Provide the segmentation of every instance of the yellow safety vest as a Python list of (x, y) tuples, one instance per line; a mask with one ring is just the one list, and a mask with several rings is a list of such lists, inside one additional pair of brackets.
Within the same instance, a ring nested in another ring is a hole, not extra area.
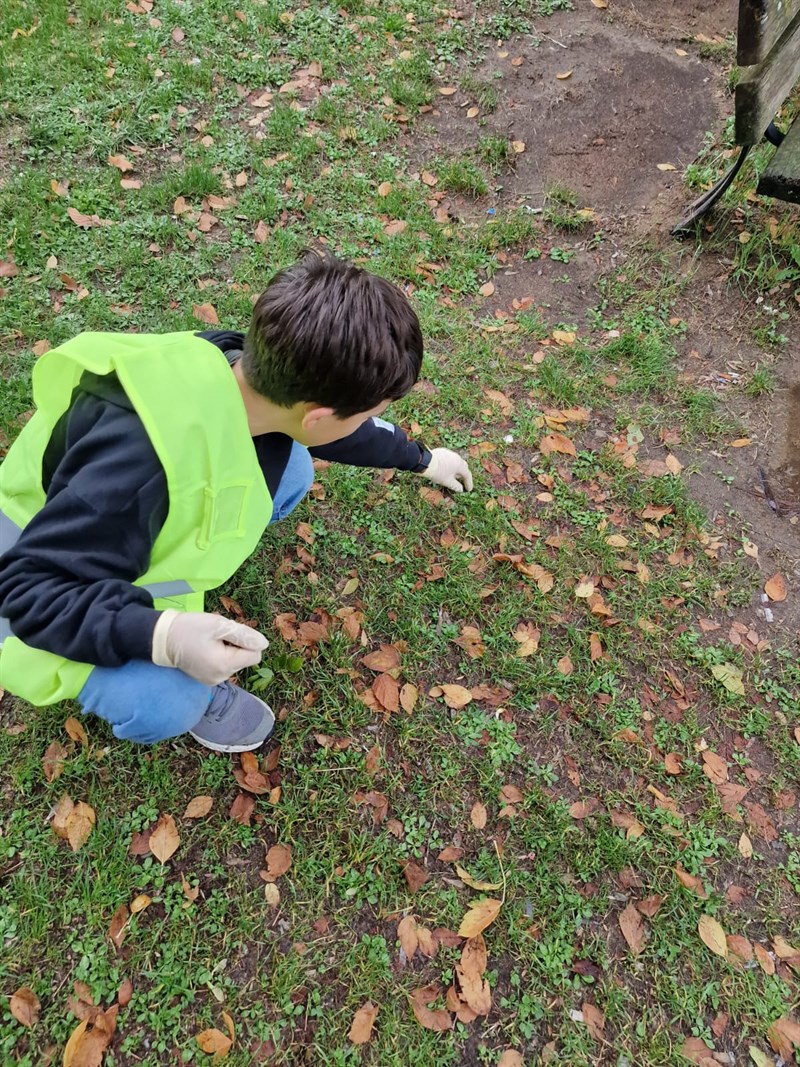
[[(0, 468), (0, 552), (9, 549), (31, 518), (46, 505), (41, 473), (44, 451), (85, 370), (100, 375), (115, 373), (144, 426), (163, 467), (168, 485), (169, 506), (166, 520), (154, 544), (149, 569), (135, 583), (152, 593), (156, 609), (202, 610), (204, 591), (222, 585), (254, 550), (272, 515), (272, 502), (254, 448), (240, 391), (225, 356), (216, 346), (188, 331), (163, 335), (84, 333), (41, 357), (32, 373), (36, 412), (19, 435)], [(78, 696), (93, 667), (30, 647), (11, 634), (7, 622), (0, 619), (0, 686), (36, 705), (47, 705)]]

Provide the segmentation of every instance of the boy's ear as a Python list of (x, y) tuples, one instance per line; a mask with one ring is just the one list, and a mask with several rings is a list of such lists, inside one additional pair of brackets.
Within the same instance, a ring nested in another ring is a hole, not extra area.
[(334, 414), (334, 409), (327, 407), (318, 407), (313, 405), (309, 405), (303, 418), (301, 424), (304, 430), (310, 429), (317, 422)]

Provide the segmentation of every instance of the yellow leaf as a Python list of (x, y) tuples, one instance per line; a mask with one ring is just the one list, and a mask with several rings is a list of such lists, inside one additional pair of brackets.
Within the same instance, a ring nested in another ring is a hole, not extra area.
[(606, 543), (615, 548), (623, 548), (628, 547), (629, 541), (623, 535), (615, 534), (606, 538)]
[(701, 939), (713, 953), (723, 958), (728, 958), (728, 947), (725, 933), (720, 923), (710, 915), (703, 913), (700, 918), (698, 925), (698, 932)]
[(738, 843), (738, 849), (743, 858), (748, 859), (752, 858), (753, 854), (753, 848), (751, 840), (746, 833), (742, 833)]
[(456, 872), (461, 880), (470, 887), (478, 891), (491, 891), (500, 888), (503, 883), (493, 883), (474, 879), (460, 864), (456, 863), (455, 868)]
[(608, 0), (591, 0), (592, 4), (599, 9), (608, 9)]
[(455, 94), (458, 88), (454, 86), (447, 86), (445, 87), (440, 87), (438, 91), (439, 91), (440, 95), (447, 96), (451, 96)]
[(664, 172), (675, 171), (676, 167), (670, 163), (661, 163), (657, 165), (658, 169)]
[(721, 683), (729, 692), (743, 696), (745, 692), (743, 681), (743, 677), (741, 669), (730, 663), (712, 665), (711, 672), (715, 679)]
[(146, 894), (140, 894), (130, 903), (130, 910), (131, 914), (136, 914), (146, 909), (152, 902), (151, 898)]
[(455, 684), (442, 684), (440, 687), (444, 696), (445, 702), (447, 706), (453, 709), (459, 709), (468, 705), (473, 699), (471, 691), (463, 686)]
[(560, 72), (556, 74), (556, 80), (565, 80), (569, 79), (572, 75), (573, 71), (569, 70), (570, 71)]
[(476, 117), (479, 113), (479, 108), (473, 106), (468, 109), (466, 113), (467, 118), (472, 118)]
[(575, 594), (576, 598), (590, 598), (595, 592), (595, 586), (593, 581), (587, 579), (580, 582), (575, 589)]
[(562, 346), (570, 345), (575, 342), (577, 336), (574, 331), (554, 330), (552, 335), (553, 339), (557, 345)]
[(488, 898), (479, 902), (466, 912), (463, 918), (458, 931), (459, 936), (469, 938), (475, 937), (495, 921), (501, 908), (501, 900)]
[(515, 154), (520, 154), (524, 153), (526, 149), (526, 143), (520, 140), (512, 140), (511, 145), (512, 149)]
[(487, 810), (484, 804), (478, 801), (472, 807), (470, 815), (471, 822), (476, 829), (482, 829), (486, 826), (487, 818)]

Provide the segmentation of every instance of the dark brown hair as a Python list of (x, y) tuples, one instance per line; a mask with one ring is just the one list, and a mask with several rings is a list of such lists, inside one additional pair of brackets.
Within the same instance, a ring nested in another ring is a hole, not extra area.
[(422, 334), (417, 316), (402, 291), (386, 280), (327, 254), (323, 257), (307, 250), (297, 262), (276, 274), (256, 302), (241, 361), (245, 380), (255, 391), (284, 408), (300, 402), (313, 402), (332, 409), (342, 418), (366, 411), (386, 400), (400, 398), (410, 390), (418, 378), (423, 355)]

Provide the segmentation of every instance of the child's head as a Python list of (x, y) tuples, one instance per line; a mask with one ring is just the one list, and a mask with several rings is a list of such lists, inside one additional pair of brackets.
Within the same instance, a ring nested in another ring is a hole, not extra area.
[(423, 355), (422, 336), (417, 316), (403, 293), (388, 281), (328, 255), (323, 257), (307, 251), (298, 262), (276, 274), (255, 304), (241, 359), (242, 374), (249, 387), (279, 407), (329, 413), (326, 427), (318, 427), (309, 443), (321, 444), (320, 433), (332, 440), (352, 432), (367, 416), (381, 412), (390, 401), (406, 394), (418, 379)]

